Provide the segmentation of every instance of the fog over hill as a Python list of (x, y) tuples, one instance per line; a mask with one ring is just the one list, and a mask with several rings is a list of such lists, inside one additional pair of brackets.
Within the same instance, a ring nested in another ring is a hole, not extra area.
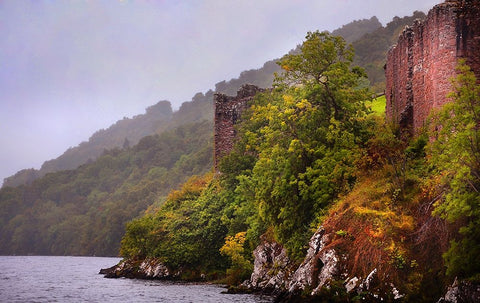
[[(89, 139), (65, 151), (60, 157), (44, 162), (39, 170), (35, 169), (24, 169), (11, 176), (4, 179), (3, 186), (17, 186), (23, 184), (28, 184), (50, 172), (77, 168), (81, 164), (93, 161), (108, 149), (119, 148), (127, 148), (136, 144), (142, 137), (172, 129), (182, 125), (212, 119), (213, 115), (212, 111), (213, 93), (211, 89), (206, 93), (196, 93), (190, 101), (184, 102), (177, 111), (172, 111), (170, 101), (161, 101), (147, 108), (145, 114), (137, 115), (132, 118), (125, 117), (109, 127), (95, 132)], [(396, 18), (383, 27), (375, 16), (369, 19), (356, 20), (333, 31), (332, 34), (341, 36), (348, 42), (352, 42), (357, 52), (356, 63), (365, 68), (369, 77), (370, 85), (378, 92), (382, 92), (385, 85), (385, 78), (383, 74), (383, 67), (386, 53), (399, 31), (416, 19), (421, 19), (425, 17), (423, 13), (417, 11), (413, 15), (402, 18)], [(264, 88), (271, 87), (275, 72), (280, 74), (281, 70), (275, 59), (265, 62), (262, 67), (241, 72), (238, 78), (234, 78), (228, 81), (222, 81), (215, 84), (215, 91), (229, 95), (235, 95), (238, 89), (244, 84), (252, 84)]]
[(66, 150), (86, 140), (99, 129), (105, 129), (123, 117), (132, 117), (159, 100), (171, 100), (173, 109), (178, 109), (182, 102), (188, 100), (198, 92), (207, 92), (217, 82), (235, 77), (242, 71), (261, 67), (264, 62), (281, 56), (301, 41), (308, 30), (332, 30), (352, 21), (375, 16), (384, 24), (396, 15), (403, 16), (415, 10), (425, 10), (439, 1), (399, 1), (391, 3), (375, 0), (358, 2), (354, 1), (247, 1), (238, 2), (200, 1), (181, 3), (174, 1), (151, 2), (103, 1), (52, 2), (42, 1), (29, 2), (8, 0), (0, 2), (0, 19), (2, 23), (2, 34), (0, 38), (0, 120), (2, 148), (0, 152), (0, 180), (23, 168), (38, 167), (46, 160), (56, 158)]

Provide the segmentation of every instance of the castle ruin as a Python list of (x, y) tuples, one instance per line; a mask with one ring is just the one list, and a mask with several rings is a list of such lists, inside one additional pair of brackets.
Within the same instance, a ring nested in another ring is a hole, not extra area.
[(385, 67), (386, 81), (386, 88), (385, 93), (387, 101), (386, 112), (387, 119), (399, 125), (402, 130), (410, 135), (414, 134), (423, 127), (431, 110), (439, 107), (448, 102), (447, 94), (452, 90), (451, 79), (456, 76), (456, 66), (459, 58), (464, 58), (480, 80), (480, 0), (461, 0), (456, 1), (447, 1), (432, 8), (424, 21), (416, 20), (412, 27), (406, 27), (398, 39), (398, 43), (389, 50)]
[(248, 106), (248, 101), (252, 100), (257, 93), (264, 90), (253, 85), (246, 84), (241, 87), (236, 96), (229, 96), (222, 94), (214, 94), (214, 101), (215, 112), (214, 123), (214, 163), (215, 171), (218, 172), (218, 164), (220, 159), (231, 151), (235, 142), (236, 131), (234, 126), (239, 120), (242, 113)]
[[(456, 67), (459, 58), (464, 58), (480, 80), (480, 0), (448, 0), (443, 3), (434, 6), (429, 12), (425, 20), (416, 20), (412, 26), (406, 27), (399, 37), (398, 42), (388, 52), (385, 66), (386, 84), (385, 94), (387, 99), (386, 108), (386, 119), (398, 125), (404, 134), (413, 135), (424, 126), (432, 109), (440, 107), (448, 101), (447, 95), (452, 89), (451, 79), (456, 76)], [(264, 90), (252, 85), (243, 85), (235, 97), (222, 94), (215, 94), (214, 99), (215, 112), (214, 123), (214, 165), (217, 172), (220, 159), (232, 150), (235, 140), (236, 133), (235, 126), (244, 110), (248, 107), (248, 103), (257, 93)]]

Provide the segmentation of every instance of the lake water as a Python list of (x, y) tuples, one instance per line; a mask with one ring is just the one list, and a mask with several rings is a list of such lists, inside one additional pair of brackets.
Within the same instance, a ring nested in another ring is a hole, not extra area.
[(217, 285), (168, 282), (151, 280), (107, 279), (98, 273), (101, 268), (107, 268), (119, 262), (120, 258), (80, 257), (17, 256), (0, 256), (0, 302), (153, 302), (167, 302), (171, 303), (190, 302), (227, 302), (258, 303), (272, 302), (272, 298), (253, 295), (237, 294), (221, 294), (226, 289)]

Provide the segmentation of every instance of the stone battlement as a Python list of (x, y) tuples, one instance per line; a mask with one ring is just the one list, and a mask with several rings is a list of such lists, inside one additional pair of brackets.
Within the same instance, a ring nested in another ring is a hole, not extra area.
[(398, 43), (389, 50), (385, 67), (386, 81), (386, 88), (385, 93), (387, 101), (386, 112), (387, 119), (399, 125), (402, 130), (408, 134), (414, 134), (425, 125), (428, 115), (433, 108), (437, 108), (449, 101), (446, 96), (452, 89), (450, 80), (457, 75), (455, 69), (459, 58), (465, 58), (468, 64), (479, 78), (480, 74), (480, 0), (459, 0), (457, 1), (447, 1), (437, 5), (430, 10), (425, 20), (416, 20), (412, 26), (406, 27), (398, 39)]
[(236, 131), (234, 126), (239, 120), (242, 113), (248, 106), (248, 101), (252, 100), (255, 94), (264, 90), (256, 86), (247, 84), (241, 87), (236, 96), (227, 96), (223, 94), (214, 94), (214, 101), (215, 114), (214, 121), (214, 161), (215, 171), (218, 171), (218, 163), (220, 159), (231, 151), (235, 141)]

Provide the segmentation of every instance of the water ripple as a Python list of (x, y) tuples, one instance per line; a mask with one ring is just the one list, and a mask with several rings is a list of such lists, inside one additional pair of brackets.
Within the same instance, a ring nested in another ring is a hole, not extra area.
[(272, 302), (271, 298), (252, 295), (226, 294), (222, 293), (225, 289), (217, 285), (178, 283), (162, 281), (119, 279), (106, 279), (98, 273), (99, 269), (109, 267), (118, 262), (119, 258), (77, 257), (13, 256), (0, 256), (0, 297), (3, 302), (137, 302), (158, 302), (181, 303), (192, 302), (231, 303), (263, 303)]

